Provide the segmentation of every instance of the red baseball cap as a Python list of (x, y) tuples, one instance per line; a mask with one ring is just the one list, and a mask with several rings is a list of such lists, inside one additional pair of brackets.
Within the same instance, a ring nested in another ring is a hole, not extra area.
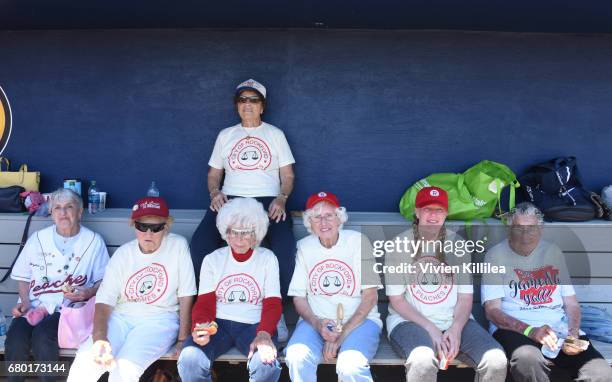
[(157, 216), (167, 218), (169, 215), (169, 210), (166, 202), (163, 198), (159, 197), (146, 197), (139, 199), (136, 203), (132, 208), (132, 212), (131, 219), (135, 220), (141, 217), (146, 216)]
[(311, 209), (315, 205), (320, 202), (324, 201), (329, 203), (333, 205), (338, 208), (341, 207), (337, 196), (331, 193), (323, 191), (314, 194), (310, 196), (307, 200), (306, 205), (306, 210)]
[(436, 204), (442, 206), (448, 211), (448, 197), (447, 193), (444, 189), (437, 187), (424, 187), (417, 193), (415, 203), (415, 208), (422, 208), (429, 205)]

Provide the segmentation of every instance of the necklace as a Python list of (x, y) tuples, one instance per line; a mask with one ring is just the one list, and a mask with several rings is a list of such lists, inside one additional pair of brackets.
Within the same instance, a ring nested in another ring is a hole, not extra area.
[[(83, 256), (88, 250), (95, 239), (95, 235), (93, 235), (92, 239), (86, 248), (83, 252), (81, 256), (77, 256), (73, 250), (69, 256), (64, 255), (64, 249), (58, 248), (62, 254), (64, 258), (64, 264), (59, 266), (57, 269), (57, 273), (60, 274), (63, 272), (65, 277), (66, 277), (75, 271)], [(41, 279), (43, 283), (50, 283), (49, 270), (49, 266), (53, 265), (53, 260), (48, 257), (55, 258), (56, 256), (51, 252), (45, 252), (41, 243), (40, 238), (38, 238), (39, 244), (44, 257), (45, 267), (44, 265), (45, 274)], [(71, 262), (72, 264), (72, 270), (71, 267)]]

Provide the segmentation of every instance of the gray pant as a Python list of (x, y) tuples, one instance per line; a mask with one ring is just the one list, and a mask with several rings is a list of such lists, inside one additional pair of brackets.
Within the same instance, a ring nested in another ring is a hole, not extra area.
[[(469, 319), (462, 331), (460, 349), (457, 359), (475, 368), (475, 382), (501, 382), (505, 381), (507, 370), (507, 359), (501, 346), (474, 320)], [(410, 322), (403, 322), (395, 327), (390, 335), (390, 342), (396, 352), (406, 358), (406, 376), (407, 382), (435, 382), (437, 378), (438, 362), (431, 339), (427, 331), (417, 324)]]

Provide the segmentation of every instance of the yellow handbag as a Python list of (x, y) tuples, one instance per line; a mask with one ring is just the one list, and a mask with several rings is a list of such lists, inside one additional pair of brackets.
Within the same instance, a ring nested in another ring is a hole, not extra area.
[[(39, 191), (40, 177), (40, 172), (29, 172), (26, 164), (21, 164), (19, 171), (15, 172), (10, 172), (10, 161), (4, 157), (0, 157), (0, 188), (4, 188), (14, 186), (21, 186), (27, 191)], [(6, 170), (2, 169), (4, 163)]]

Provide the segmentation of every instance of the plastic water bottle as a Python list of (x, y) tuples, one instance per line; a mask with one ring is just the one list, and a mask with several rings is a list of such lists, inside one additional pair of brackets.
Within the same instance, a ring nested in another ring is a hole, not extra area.
[(90, 214), (94, 214), (98, 212), (99, 212), (100, 201), (100, 197), (98, 193), (98, 191), (95, 180), (92, 180), (90, 186), (88, 190), (88, 210)]
[(154, 197), (159, 197), (160, 193), (158, 188), (156, 186), (156, 182), (154, 181), (152, 181), (150, 186), (147, 192), (147, 196)]
[(557, 342), (557, 347), (554, 351), (546, 345), (542, 345), (541, 350), (542, 354), (547, 358), (551, 359), (555, 359), (558, 355), (562, 347), (568, 332), (568, 328), (565, 316), (560, 322), (554, 329), (555, 332), (558, 339)]
[(0, 336), (6, 336), (7, 330), (7, 323), (6, 318), (3, 313), (1, 309), (0, 310)]

